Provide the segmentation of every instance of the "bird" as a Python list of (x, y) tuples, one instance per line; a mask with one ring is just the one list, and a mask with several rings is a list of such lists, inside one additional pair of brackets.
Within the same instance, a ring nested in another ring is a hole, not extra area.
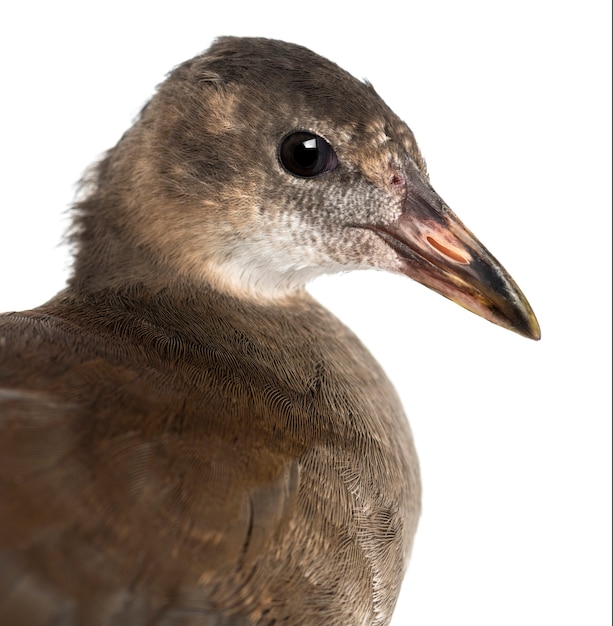
[(383, 626), (390, 623), (419, 522), (421, 493), (419, 466), (411, 430), (395, 389), (360, 340), (305, 289), (319, 275), (358, 269), (378, 269), (408, 276), (489, 321), (532, 339), (540, 339), (539, 325), (528, 301), (503, 267), (469, 231), (434, 190), (413, 132), (383, 101), (369, 82), (356, 79), (332, 62), (299, 45), (264, 38), (220, 37), (203, 53), (173, 68), (123, 136), (84, 176), (74, 204), (69, 238), (75, 257), (66, 287), (39, 308), (0, 315), (0, 623), (23, 626), (252, 626)]

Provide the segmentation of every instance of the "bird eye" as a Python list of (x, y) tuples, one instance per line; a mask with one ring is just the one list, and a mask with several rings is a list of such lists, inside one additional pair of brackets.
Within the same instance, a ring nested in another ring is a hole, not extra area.
[(330, 144), (321, 137), (307, 132), (294, 132), (284, 138), (280, 147), (280, 160), (284, 167), (291, 173), (300, 177), (313, 177), (334, 169), (338, 163), (336, 154)]

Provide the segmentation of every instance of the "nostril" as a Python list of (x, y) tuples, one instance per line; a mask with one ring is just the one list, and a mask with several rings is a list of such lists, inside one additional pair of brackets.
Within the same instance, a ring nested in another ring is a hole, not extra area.
[(469, 264), (469, 260), (462, 256), (459, 252), (448, 247), (444, 245), (435, 239), (429, 236), (426, 237), (429, 244), (439, 252), (444, 255), (458, 263), (465, 264)]

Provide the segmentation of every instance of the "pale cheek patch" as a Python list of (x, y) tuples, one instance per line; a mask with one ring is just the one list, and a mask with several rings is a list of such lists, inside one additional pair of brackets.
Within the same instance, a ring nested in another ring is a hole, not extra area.
[(229, 229), (221, 236), (220, 230), (208, 237), (202, 234), (194, 238), (189, 246), (183, 246), (178, 266), (182, 272), (225, 291), (244, 297), (276, 299), (300, 288), (315, 277), (325, 273), (342, 270), (342, 266), (328, 256), (317, 232), (307, 227), (296, 216), (286, 215), (273, 222), (248, 223), (233, 229)]

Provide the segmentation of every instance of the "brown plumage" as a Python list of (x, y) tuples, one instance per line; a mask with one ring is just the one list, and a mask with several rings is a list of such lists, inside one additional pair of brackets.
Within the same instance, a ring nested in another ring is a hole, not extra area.
[(367, 267), (403, 272), (496, 323), (538, 339), (538, 324), (520, 291), (492, 256), (470, 235), (431, 188), (413, 135), (366, 84), (359, 82), (333, 64), (298, 46), (260, 39), (223, 38), (202, 55), (174, 69), (132, 127), (87, 177), (74, 219), (75, 266), (67, 289), (36, 310), (0, 316), (0, 623), (27, 625), (386, 625), (390, 621), (419, 516), (420, 488), (418, 465), (408, 424), (392, 385), (359, 340), (303, 290), (306, 281), (325, 272)]

